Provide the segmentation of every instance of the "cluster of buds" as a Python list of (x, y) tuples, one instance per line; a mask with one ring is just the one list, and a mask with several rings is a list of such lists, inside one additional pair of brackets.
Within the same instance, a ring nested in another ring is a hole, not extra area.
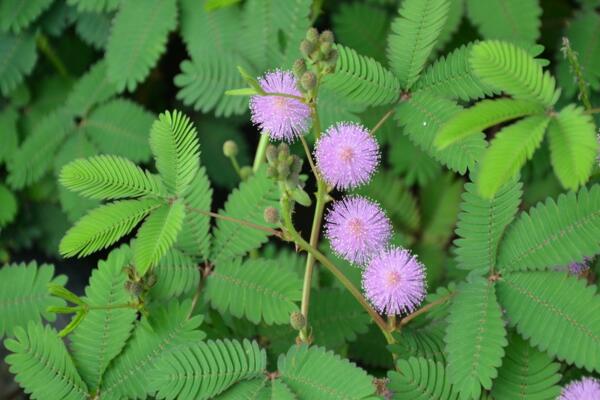
[(303, 58), (298, 60), (294, 63), (293, 70), (295, 76), (298, 82), (299, 90), (306, 94), (312, 94), (317, 85), (318, 77), (333, 72), (338, 58), (338, 52), (334, 48), (334, 36), (332, 32), (328, 30), (324, 31), (320, 34), (315, 28), (310, 28), (307, 33), (306, 38), (300, 43), (300, 50)]
[(280, 189), (282, 193), (288, 195), (296, 202), (304, 206), (311, 206), (311, 200), (307, 193), (303, 189), (305, 182), (306, 176), (301, 174), (303, 160), (295, 154), (291, 154), (288, 144), (281, 143), (277, 146), (270, 144), (266, 150), (266, 156), (268, 164), (267, 172), (268, 176), (278, 181), (280, 185)]
[(156, 275), (152, 271), (148, 272), (144, 277), (140, 277), (134, 266), (128, 266), (124, 268), (127, 275), (128, 279), (125, 283), (125, 288), (132, 296), (136, 297), (140, 297), (144, 293), (148, 291), (156, 284), (157, 280)]

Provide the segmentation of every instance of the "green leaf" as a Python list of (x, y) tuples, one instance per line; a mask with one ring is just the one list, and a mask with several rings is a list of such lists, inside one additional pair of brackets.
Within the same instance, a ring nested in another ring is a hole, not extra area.
[[(257, 343), (246, 340), (242, 342), (225, 339), (224, 341), (219, 340), (202, 342), (183, 347), (164, 356), (157, 363), (153, 373), (150, 377), (152, 389), (157, 391), (156, 399), (200, 400), (209, 399), (221, 393), (238, 381), (259, 377), (266, 371), (266, 354), (264, 350), (260, 349)], [(201, 379), (196, 378), (201, 375)]]
[(142, 200), (123, 200), (101, 206), (91, 211), (67, 231), (60, 243), (59, 250), (60, 254), (66, 257), (83, 257), (105, 248), (116, 242), (122, 237), (132, 231), (138, 223), (144, 219), (150, 212), (162, 205), (161, 201), (150, 199)]
[(96, 49), (101, 50), (105, 48), (110, 31), (112, 20), (112, 15), (92, 12), (82, 12), (77, 15), (77, 19), (75, 27), (76, 32), (82, 40)]
[(422, 234), (421, 241), (425, 244), (431, 244), (437, 247), (443, 247), (453, 235), (453, 229), (456, 223), (462, 190), (463, 182), (460, 180), (456, 180), (452, 174), (446, 173), (441, 177), (422, 188), (420, 194), (422, 221)]
[[(494, 91), (488, 86), (482, 83), (480, 79), (476, 76), (469, 62), (469, 58), (472, 47), (471, 45), (464, 45), (445, 56), (441, 57), (427, 69), (420, 79), (416, 82), (415, 91), (427, 91), (434, 95), (450, 99), (459, 99), (465, 101), (473, 100), (493, 95)], [(461, 2), (454, 0), (454, 3)]]
[(501, 366), (498, 371), (498, 376), (493, 385), (491, 393), (494, 399), (499, 400), (555, 400), (562, 390), (557, 384), (561, 377), (559, 372), (560, 364), (554, 362), (547, 354), (537, 351), (517, 335), (512, 335), (509, 340), (509, 344), (506, 350), (506, 355)]
[(461, 210), (455, 234), (460, 237), (454, 241), (456, 257), (458, 268), (486, 272), (493, 270), (496, 266), (496, 258), (499, 244), (507, 227), (513, 220), (518, 210), (521, 201), (522, 185), (516, 179), (505, 184), (492, 199), (486, 199), (480, 196), (476, 189), (478, 177), (472, 173), (473, 183), (465, 183), (465, 191), (462, 196)]
[(400, 81), (400, 86), (405, 90), (410, 89), (417, 80), (427, 60), (433, 49), (447, 19), (450, 4), (449, 0), (405, 0), (399, 10), (399, 16), (392, 22), (390, 35), (388, 39), (388, 57), (393, 70)]
[(173, 301), (167, 304), (159, 304), (154, 308), (150, 309), (149, 317), (144, 317), (138, 325), (123, 351), (113, 362), (106, 373), (99, 391), (105, 400), (113, 400), (146, 398), (154, 393), (150, 378), (160, 358), (172, 352), (198, 342), (204, 338), (205, 334), (198, 329), (203, 320), (201, 316), (188, 317), (191, 307), (191, 301), (180, 303)]
[(115, 84), (110, 81), (107, 76), (107, 68), (106, 63), (103, 59), (91, 67), (74, 85), (65, 103), (66, 107), (77, 115), (82, 117), (86, 116), (95, 105), (102, 103), (111, 98), (119, 92)]
[(445, 364), (446, 360), (444, 337), (445, 324), (438, 324), (435, 322), (423, 327), (413, 328), (409, 326), (403, 327), (396, 343), (388, 346), (389, 350), (396, 355), (398, 359), (408, 360), (414, 357), (427, 359), (437, 363), (438, 362)]
[(332, 74), (327, 76), (323, 83), (325, 87), (338, 95), (351, 102), (363, 105), (375, 106), (393, 103), (397, 99), (400, 94), (400, 84), (397, 78), (389, 71), (378, 62), (371, 58), (360, 55), (355, 50), (337, 44), (338, 58), (335, 70)]
[(15, 108), (11, 107), (7, 107), (0, 112), (0, 142), (2, 145), (0, 148), (0, 164), (4, 161), (8, 161), (10, 157), (16, 152), (18, 144), (18, 135), (17, 124), (19, 117), (19, 115)]
[(589, 178), (599, 150), (599, 146), (596, 136), (596, 129), (591, 115), (584, 113), (583, 109), (570, 105), (563, 109), (551, 120), (548, 131), (549, 144), (551, 153), (551, 160), (553, 168), (563, 187), (574, 190), (586, 183)]
[(479, 179), (477, 183), (478, 191), (483, 198), (491, 199), (503, 185), (515, 177), (527, 160), (531, 158), (534, 152), (541, 143), (550, 118), (545, 115), (530, 116), (504, 128), (497, 133), (489, 148), (484, 155), (481, 163)]
[(492, 380), (497, 377), (497, 369), (501, 366), (504, 353), (503, 348), (507, 346), (506, 333), (501, 309), (496, 298), (496, 293), (494, 283), (480, 277), (475, 277), (471, 282), (465, 283), (458, 288), (458, 292), (452, 299), (445, 340), (448, 357), (448, 378), (463, 397), (477, 399), (482, 395), (482, 387), (488, 390), (492, 387)]
[(83, 122), (82, 127), (85, 133), (102, 153), (124, 156), (135, 162), (145, 162), (149, 161), (151, 154), (148, 142), (148, 136), (154, 120), (154, 115), (130, 100), (119, 98), (110, 101), (97, 107)]
[(25, 1), (17, 0), (5, 0), (0, 3), (0, 30), (5, 32), (10, 31), (16, 34), (29, 27), (31, 23), (37, 19), (44, 11), (50, 7), (54, 0), (29, 0)]
[(298, 309), (297, 303), (301, 298), (302, 281), (293, 271), (271, 260), (261, 259), (251, 259), (243, 263), (239, 259), (226, 262), (220, 262), (206, 280), (206, 295), (212, 306), (223, 313), (228, 312), (237, 317), (244, 317), (257, 324), (262, 320), (268, 324), (284, 324), (289, 323), (290, 314)]
[(13, 188), (20, 189), (38, 181), (51, 167), (56, 153), (67, 135), (74, 129), (74, 125), (71, 114), (64, 109), (61, 109), (49, 114), (37, 123), (31, 135), (27, 137), (15, 154), (11, 157), (7, 167), (9, 173), (7, 181)]
[(393, 399), (406, 399), (425, 400), (436, 399), (453, 400), (458, 399), (458, 392), (454, 390), (447, 378), (447, 374), (442, 363), (422, 358), (416, 358), (412, 357), (407, 360), (399, 360), (397, 364), (397, 371), (388, 372), (388, 377), (390, 381), (389, 387), (394, 393)]
[(281, 379), (299, 398), (315, 400), (348, 399), (375, 399), (375, 387), (372, 383), (373, 378), (352, 363), (320, 347), (309, 347), (305, 345), (293, 345), (285, 355), (281, 355), (278, 360), (278, 368)]
[(517, 99), (534, 101), (547, 108), (552, 107), (556, 102), (560, 93), (556, 88), (555, 80), (548, 72), (544, 72), (541, 65), (526, 51), (508, 42), (493, 40), (478, 43), (473, 46), (470, 58), (471, 67), (484, 84), (488, 85), (496, 91), (503, 91)]
[(196, 130), (189, 118), (178, 111), (161, 113), (158, 120), (154, 122), (150, 135), (150, 145), (156, 161), (156, 166), (162, 179), (169, 193), (179, 196), (186, 190), (198, 172), (199, 168), (199, 157), (200, 153)]
[(503, 272), (550, 269), (559, 266), (565, 266), (573, 262), (582, 262), (585, 256), (591, 256), (600, 253), (600, 185), (594, 185), (590, 190), (583, 188), (576, 194), (572, 192), (560, 195), (556, 202), (550, 198), (543, 204), (539, 204), (527, 213), (521, 213), (519, 217), (506, 232), (505, 237), (500, 245), (498, 255), (498, 268)]
[(17, 200), (14, 194), (4, 185), (0, 184), (0, 229), (14, 220), (18, 210), (18, 205)]
[(54, 266), (47, 264), (39, 265), (34, 261), (29, 263), (9, 264), (0, 268), (0, 338), (6, 334), (11, 334), (16, 327), (25, 326), (30, 320), (37, 323), (44, 319), (50, 321), (55, 321), (55, 315), (47, 311), (47, 307), (54, 307), (64, 306), (65, 302), (61, 299), (51, 296), (48, 290), (48, 284), (65, 285), (67, 280), (65, 275), (54, 276)]
[[(239, 188), (234, 190), (228, 198), (223, 210), (218, 213), (224, 216), (234, 218), (250, 223), (266, 227), (275, 227), (275, 225), (270, 225), (265, 222), (263, 216), (264, 208), (271, 206), (279, 209), (279, 194), (278, 187), (275, 181), (267, 177), (265, 168), (261, 168), (256, 174), (240, 184)], [(244, 255), (267, 241), (269, 233), (248, 226), (218, 218), (213, 233), (213, 239), (210, 259), (217, 265), (224, 261)]]
[(225, 90), (225, 95), (232, 96), (251, 96), (256, 95), (259, 93), (253, 88), (242, 88), (238, 89)]
[(411, 142), (407, 135), (400, 134), (393, 137), (390, 144), (391, 147), (388, 154), (388, 161), (391, 165), (393, 171), (402, 177), (407, 186), (411, 186), (415, 184), (422, 186), (426, 185), (441, 173), (441, 166), (431, 157), (424, 151)]
[(288, 386), (279, 379), (257, 378), (248, 381), (240, 382), (216, 398), (219, 400), (245, 400), (255, 398), (253, 399), (270, 400), (297, 400), (297, 396), (290, 390)]
[(526, 46), (535, 44), (538, 40), (540, 35), (542, 9), (538, 0), (489, 0), (484, 2), (477, 0), (466, 0), (467, 14), (470, 20), (478, 29), (482, 36), (486, 39), (498, 39), (508, 41)]
[(240, 2), (240, 0), (206, 0), (205, 4), (204, 5), (204, 9), (207, 11), (213, 11), (218, 9), (232, 6)]
[(37, 60), (36, 46), (33, 34), (25, 33), (18, 36), (14, 36), (10, 34), (0, 34), (0, 54), (3, 54), (3, 59), (0, 65), (0, 92), (5, 96), (9, 95), (23, 80), (25, 76), (31, 73)]
[(544, 111), (543, 107), (536, 103), (524, 100), (502, 99), (484, 100), (456, 115), (443, 125), (437, 135), (434, 143), (438, 148), (442, 149), (471, 135), (479, 133), (488, 128), (514, 119), (530, 115), (538, 114), (542, 114)]
[(138, 197), (145, 196), (160, 197), (165, 196), (159, 179), (147, 171), (142, 169), (127, 159), (115, 156), (100, 155), (84, 159), (78, 159), (71, 162), (62, 168), (59, 179), (60, 183), (69, 189), (91, 199), (119, 199), (127, 197)]
[(128, 0), (121, 3), (119, 11), (114, 19), (106, 48), (107, 73), (111, 81), (121, 90), (133, 91), (141, 81), (146, 78), (166, 48), (169, 33), (177, 26), (177, 7), (176, 0)]
[(83, 400), (88, 399), (88, 391), (86, 385), (80, 376), (63, 342), (53, 328), (30, 322), (26, 329), (19, 327), (14, 332), (15, 338), (7, 339), (4, 343), (7, 349), (12, 353), (6, 357), (6, 362), (11, 366), (10, 370), (15, 376), (15, 380), (30, 394), (32, 399), (65, 399), (74, 400), (79, 399)]
[(131, 333), (138, 312), (133, 308), (108, 308), (108, 307), (128, 303), (133, 299), (124, 287), (128, 279), (124, 268), (128, 265), (131, 258), (131, 251), (127, 245), (112, 251), (106, 260), (101, 260), (98, 264), (98, 268), (93, 271), (88, 286), (85, 291), (85, 301), (88, 305), (107, 307), (103, 309), (92, 309), (87, 312), (83, 320), (70, 336), (73, 359), (82, 377), (92, 392), (99, 388), (103, 375), (111, 362), (122, 350)]
[(197, 288), (200, 280), (200, 272), (198, 264), (191, 258), (175, 249), (170, 249), (160, 260), (153, 270), (156, 280), (156, 284), (150, 289), (150, 294), (153, 299), (168, 299), (190, 293)]
[(142, 276), (152, 267), (156, 265), (176, 241), (178, 235), (181, 230), (186, 211), (184, 201), (178, 200), (169, 205), (163, 205), (151, 213), (151, 214), (142, 225), (138, 231), (133, 249), (134, 253), (134, 263), (138, 273)]
[(448, 121), (462, 111), (462, 107), (450, 100), (434, 96), (426, 92), (419, 92), (412, 95), (408, 101), (401, 102), (396, 109), (395, 119), (405, 128), (404, 132), (411, 140), (415, 144), (430, 156), (455, 171), (464, 174), (468, 168), (472, 168), (481, 157), (486, 145), (483, 134), (470, 136), (442, 150), (437, 150), (433, 144), (437, 131)]
[(506, 274), (498, 282), (498, 298), (506, 311), (508, 322), (517, 328), (518, 332), (534, 346), (554, 357), (588, 371), (600, 371), (600, 298), (594, 285), (588, 286), (586, 281), (563, 273), (551, 272), (517, 272)]
[(78, 11), (81, 12), (89, 11), (96, 12), (112, 11), (118, 8), (120, 3), (124, 0), (67, 0), (67, 4), (76, 6)]
[(273, 1), (273, 24), (276, 31), (274, 36), (277, 36), (276, 48), (278, 55), (275, 60), (271, 60), (271, 64), (269, 67), (277, 66), (286, 69), (291, 68), (297, 59), (302, 57), (299, 48), (299, 44), (305, 37), (307, 31), (313, 23), (312, 16), (313, 0), (294, 0), (285, 2), (277, 1)]

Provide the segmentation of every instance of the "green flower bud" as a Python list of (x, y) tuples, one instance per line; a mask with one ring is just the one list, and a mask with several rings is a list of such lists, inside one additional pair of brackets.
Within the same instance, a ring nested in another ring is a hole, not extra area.
[(334, 34), (329, 30), (324, 30), (320, 35), (319, 39), (322, 44), (332, 44), (334, 41)]
[(292, 174), (297, 175), (301, 173), (303, 164), (303, 160), (299, 157), (295, 157), (291, 168), (292, 172)]
[(321, 53), (325, 56), (326, 60), (332, 50), (333, 48), (333, 47), (332, 43), (323, 43), (320, 47)]
[(125, 289), (132, 295), (136, 297), (140, 296), (143, 291), (143, 288), (140, 282), (126, 281), (125, 284)]
[(294, 330), (301, 330), (306, 327), (306, 319), (303, 314), (297, 311), (294, 311), (290, 316), (290, 324)]
[(152, 288), (157, 282), (157, 278), (156, 274), (152, 273), (151, 273), (147, 275), (145, 279), (145, 283), (148, 288)]
[(308, 29), (306, 36), (306, 40), (310, 41), (311, 42), (316, 42), (319, 38), (319, 33), (317, 29), (313, 27), (312, 27)]
[(281, 163), (277, 165), (277, 171), (279, 178), (284, 179), (289, 175), (290, 171), (290, 170), (289, 166), (283, 163)]
[(300, 49), (301, 53), (304, 57), (309, 57), (311, 53), (313, 53), (314, 52), (316, 47), (315, 47), (314, 43), (312, 43), (306, 40), (303, 40), (300, 45)]
[(326, 62), (334, 67), (335, 67), (338, 58), (338, 54), (337, 50), (333, 49), (332, 49), (327, 58)]
[(307, 68), (304, 59), (300, 59), (296, 60), (293, 66), (293, 71), (294, 75), (298, 78), (300, 77), (306, 72)]
[(264, 211), (263, 215), (265, 222), (269, 223), (270, 224), (278, 224), (280, 219), (278, 210), (274, 207), (266, 207)]
[(232, 140), (228, 140), (224, 142), (223, 147), (223, 152), (226, 157), (236, 157), (238, 153), (238, 147), (236, 143)]
[(313, 72), (307, 71), (302, 76), (300, 82), (303, 89), (307, 91), (310, 91), (314, 89), (316, 85), (317, 81), (317, 77), (316, 76)]
[(278, 150), (276, 146), (272, 144), (269, 144), (266, 149), (266, 157), (268, 162), (271, 163), (275, 162), (277, 159), (278, 154)]
[(280, 143), (277, 150), (278, 150), (278, 160), (282, 161), (286, 159), (289, 155), (290, 154), (289, 147), (288, 145), (284, 143)]
[(271, 165), (267, 167), (267, 176), (271, 178), (277, 178), (278, 172), (277, 174), (277, 169), (275, 166)]
[(253, 171), (252, 167), (248, 166), (245, 166), (240, 169), (240, 176), (243, 181), (247, 180), (249, 177), (253, 175)]

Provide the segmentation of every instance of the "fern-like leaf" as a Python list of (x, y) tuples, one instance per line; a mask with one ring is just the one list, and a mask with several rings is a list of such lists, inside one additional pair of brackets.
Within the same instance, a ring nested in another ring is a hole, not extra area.
[(216, 400), (246, 400), (250, 399), (273, 400), (298, 400), (296, 394), (292, 392), (288, 386), (279, 379), (272, 380), (268, 378), (256, 378), (251, 380), (240, 382), (216, 398)]
[(92, 392), (96, 391), (99, 387), (104, 373), (110, 363), (122, 350), (131, 333), (136, 316), (136, 310), (132, 308), (107, 308), (116, 305), (125, 304), (131, 300), (131, 295), (124, 289), (127, 278), (124, 268), (128, 265), (131, 258), (131, 251), (127, 245), (120, 248), (113, 250), (105, 261), (100, 261), (97, 269), (93, 271), (89, 284), (85, 292), (85, 300), (88, 305), (107, 307), (103, 309), (91, 309), (74, 331), (70, 337), (71, 341), (72, 356), (80, 374)]
[(30, 321), (38, 323), (43, 319), (50, 321), (55, 321), (55, 314), (47, 312), (47, 308), (53, 306), (64, 306), (65, 302), (61, 299), (51, 296), (47, 289), (48, 284), (65, 285), (67, 280), (65, 275), (54, 276), (54, 269), (53, 265), (43, 264), (38, 266), (36, 262), (31, 263), (11, 264), (5, 266), (0, 269), (0, 337), (11, 333), (17, 326), (24, 326)]
[(496, 39), (508, 41), (526, 46), (536, 43), (540, 36), (541, 18), (542, 11), (538, 0), (489, 0), (484, 2), (477, 0), (466, 0), (467, 14), (472, 23), (476, 26), (485, 39)]
[(559, 364), (554, 362), (548, 355), (535, 349), (517, 335), (512, 335), (509, 340), (509, 344), (506, 350), (506, 355), (501, 366), (498, 371), (498, 376), (493, 385), (491, 393), (494, 399), (499, 400), (555, 400), (562, 389), (556, 384), (560, 381)]
[(128, 0), (121, 3), (118, 13), (114, 19), (106, 50), (107, 73), (109, 78), (114, 82), (119, 90), (127, 89), (132, 92), (141, 81), (145, 79), (157, 62), (160, 56), (165, 50), (169, 32), (175, 28), (177, 23), (177, 5), (175, 0)]
[(148, 137), (154, 119), (154, 115), (132, 101), (124, 99), (114, 99), (96, 108), (83, 122), (82, 127), (86, 134), (102, 153), (124, 156), (135, 162), (143, 162), (148, 161), (151, 155)]
[(186, 190), (198, 171), (199, 167), (199, 156), (200, 152), (196, 129), (188, 117), (178, 111), (162, 113), (152, 127), (150, 137), (150, 144), (156, 160), (156, 166), (167, 189), (171, 194), (180, 195)]
[(80, 12), (99, 12), (112, 11), (117, 9), (122, 0), (67, 0), (67, 4), (76, 6), (77, 10)]
[(507, 231), (504, 239), (500, 245), (498, 255), (498, 268), (503, 272), (550, 269), (554, 267), (567, 265), (572, 262), (582, 262), (585, 256), (591, 256), (600, 253), (600, 185), (594, 185), (590, 190), (583, 188), (576, 194), (572, 192), (559, 196), (556, 202), (550, 198), (543, 204), (539, 204), (527, 213), (522, 213), (516, 221)]
[(443, 126), (438, 133), (435, 140), (435, 145), (442, 149), (450, 145), (471, 135), (476, 134), (492, 126), (500, 124), (510, 120), (530, 115), (539, 114), (544, 112), (543, 107), (534, 102), (524, 100), (504, 99), (497, 99), (493, 100), (484, 100), (478, 103), (466, 110), (456, 115), (445, 124)]
[(156, 284), (151, 288), (150, 293), (153, 299), (168, 299), (182, 295), (190, 292), (197, 288), (200, 280), (200, 274), (199, 267), (193, 259), (175, 249), (171, 249), (163, 256), (156, 266), (153, 271), (156, 277)]
[(60, 243), (59, 252), (66, 257), (78, 256), (83, 257), (109, 246), (134, 229), (137, 224), (141, 221), (152, 211), (162, 205), (161, 201), (150, 199), (143, 200), (124, 200), (101, 206), (91, 211), (83, 217), (71, 228), (67, 232)]
[(518, 332), (534, 346), (554, 357), (590, 371), (600, 371), (600, 298), (594, 285), (587, 286), (586, 281), (566, 274), (554, 272), (517, 272), (504, 275), (498, 283), (498, 296), (511, 325), (516, 326)]
[[(220, 214), (263, 226), (266, 226), (263, 216), (264, 209), (270, 206), (278, 208), (278, 188), (275, 182), (266, 176), (266, 168), (261, 168), (256, 174), (240, 185), (239, 189), (234, 190), (230, 195), (224, 207)], [(214, 231), (211, 254), (211, 260), (217, 265), (222, 261), (244, 255), (267, 241), (268, 233), (250, 227), (218, 218)]]
[(392, 399), (404, 399), (425, 400), (436, 399), (453, 400), (458, 399), (459, 394), (452, 386), (447, 378), (447, 374), (442, 363), (422, 358), (411, 357), (407, 360), (399, 360), (397, 364), (397, 371), (389, 372), (388, 377), (390, 381), (389, 386), (394, 395)]
[(135, 399), (144, 399), (153, 394), (150, 377), (156, 364), (161, 357), (180, 348), (184, 348), (203, 339), (206, 335), (198, 329), (203, 319), (199, 316), (189, 317), (192, 302), (188, 301), (180, 304), (174, 300), (166, 305), (161, 304), (157, 307), (150, 309), (150, 317), (144, 317), (138, 325), (123, 351), (114, 361), (106, 373), (99, 391), (105, 400)]
[(591, 173), (599, 148), (595, 133), (596, 129), (591, 115), (584, 114), (583, 109), (570, 105), (560, 111), (550, 123), (548, 131), (549, 143), (553, 168), (563, 187), (574, 190), (587, 181)]
[[(512, 222), (519, 208), (522, 191), (522, 186), (516, 179), (504, 185), (492, 199), (486, 199), (477, 194), (476, 183), (466, 183), (457, 226), (456, 233), (459, 237), (454, 243), (456, 247), (456, 257), (459, 268), (467, 270), (476, 270), (486, 272), (494, 269), (496, 265), (496, 259), (499, 244), (507, 226)], [(473, 181), (477, 181), (476, 175)]]
[(309, 347), (305, 345), (294, 345), (285, 355), (281, 355), (278, 360), (278, 368), (282, 381), (301, 398), (316, 400), (347, 399), (347, 400), (375, 398), (375, 387), (372, 383), (372, 378), (367, 373), (350, 362), (320, 347)]
[(405, 127), (405, 132), (411, 141), (433, 158), (444, 164), (449, 168), (462, 174), (466, 172), (467, 168), (472, 168), (481, 157), (486, 145), (483, 134), (470, 136), (440, 151), (435, 148), (433, 144), (435, 136), (439, 129), (453, 117), (461, 112), (462, 108), (452, 100), (436, 97), (426, 92), (420, 92), (412, 95), (409, 100), (401, 103), (396, 110), (395, 117), (400, 124)]
[(402, 359), (407, 360), (414, 357), (427, 359), (437, 363), (438, 362), (445, 364), (446, 360), (446, 356), (444, 340), (444, 332), (445, 324), (432, 323), (420, 328), (403, 327), (396, 344), (388, 346), (389, 350), (396, 355), (398, 359)]
[(497, 368), (501, 365), (504, 354), (503, 348), (508, 344), (500, 306), (497, 301), (494, 283), (480, 277), (475, 277), (471, 282), (465, 283), (458, 288), (458, 292), (452, 299), (445, 340), (448, 357), (448, 377), (462, 396), (475, 399), (479, 398), (482, 392), (482, 387), (489, 390), (492, 386), (492, 381), (497, 375)]
[(166, 355), (157, 362), (154, 372), (150, 378), (153, 389), (157, 391), (156, 399), (200, 400), (209, 399), (221, 393), (238, 381), (255, 378), (264, 373), (266, 368), (266, 352), (260, 349), (257, 343), (246, 340), (240, 341), (223, 340), (201, 342), (181, 348)]
[(18, 207), (17, 199), (13, 193), (4, 185), (0, 184), (0, 229), (8, 224), (12, 222), (17, 213)]
[(64, 344), (61, 339), (53, 328), (30, 322), (26, 328), (17, 327), (14, 333), (16, 338), (7, 339), (4, 343), (7, 349), (13, 353), (6, 357), (6, 362), (11, 366), (10, 371), (15, 374), (15, 378), (30, 395), (32, 399), (83, 400), (88, 399), (88, 390), (85, 383), (79, 375), (75, 366)]
[(492, 141), (481, 162), (480, 175), (477, 184), (479, 193), (483, 198), (491, 199), (503, 185), (515, 177), (527, 160), (531, 158), (534, 152), (542, 142), (546, 128), (549, 124), (550, 118), (545, 115), (534, 115), (521, 120), (502, 129)]
[(110, 29), (112, 21), (112, 15), (92, 12), (84, 12), (78, 14), (75, 29), (80, 38), (86, 43), (98, 50), (103, 50), (105, 47), (110, 33)]
[(0, 34), (0, 52), (3, 56), (2, 63), (0, 63), (0, 92), (5, 96), (9, 95), (23, 80), (25, 76), (31, 73), (37, 60), (36, 45), (34, 35), (29, 33), (25, 33), (18, 36), (7, 34)]
[(237, 317), (245, 317), (256, 324), (263, 320), (268, 324), (287, 324), (291, 313), (298, 310), (297, 301), (301, 300), (301, 290), (302, 284), (300, 278), (292, 271), (271, 260), (261, 259), (252, 259), (242, 263), (239, 259), (220, 263), (210, 275), (206, 283), (206, 295), (213, 307), (222, 312), (228, 312)]
[(388, 39), (388, 56), (390, 63), (400, 82), (400, 86), (404, 89), (409, 89), (418, 79), (423, 67), (434, 47), (447, 18), (450, 4), (449, 0), (406, 0), (402, 4), (397, 18), (392, 22), (390, 35)]
[(403, 177), (403, 180), (407, 186), (411, 186), (415, 184), (419, 186), (424, 186), (441, 174), (441, 166), (430, 156), (423, 150), (411, 142), (407, 135), (397, 135), (391, 142), (388, 157), (388, 161), (395, 173)]
[(164, 205), (154, 211), (144, 222), (138, 231), (133, 249), (134, 251), (134, 262), (139, 274), (143, 276), (151, 267), (155, 266), (166, 253), (174, 244), (181, 229), (185, 215), (185, 206), (182, 200), (178, 200), (170, 205)]
[(82, 117), (87, 116), (88, 112), (96, 105), (104, 102), (114, 96), (119, 92), (115, 84), (110, 81), (107, 76), (107, 68), (106, 63), (103, 59), (92, 66), (74, 85), (65, 102), (66, 107), (74, 113)]
[(324, 80), (324, 86), (340, 96), (352, 102), (372, 106), (388, 104), (394, 102), (398, 97), (400, 93), (400, 84), (397, 78), (389, 71), (378, 62), (368, 57), (360, 55), (354, 50), (337, 44), (336, 48), (339, 54), (336, 66), (335, 71)]
[(470, 53), (472, 46), (468, 45), (464, 45), (445, 56), (440, 57), (436, 62), (429, 67), (415, 85), (415, 91), (427, 91), (437, 96), (452, 99), (459, 99), (465, 101), (474, 100), (495, 94), (492, 89), (486, 85), (485, 86), (474, 73), (469, 62)]
[(7, 107), (0, 112), (0, 143), (4, 144), (0, 148), (0, 164), (8, 160), (10, 156), (12, 156), (17, 149), (18, 143), (18, 138), (17, 123), (19, 118), (19, 114), (15, 108), (11, 107)]
[(556, 82), (549, 72), (544, 72), (541, 65), (526, 51), (511, 43), (493, 40), (476, 43), (471, 51), (470, 64), (474, 71), (483, 82), (497, 91), (503, 91), (511, 95), (515, 98), (537, 102), (547, 108), (551, 107), (557, 100), (560, 93), (556, 88)]
[(83, 159), (76, 159), (62, 168), (59, 179), (60, 183), (69, 189), (91, 199), (119, 199), (127, 197), (136, 197), (145, 196), (160, 197), (164, 195), (160, 181), (153, 175), (139, 167), (127, 159), (115, 156), (101, 155)]
[(5, 31), (10, 31), (17, 34), (26, 28), (48, 8), (50, 7), (54, 0), (32, 0), (28, 1), (10, 0), (5, 0), (0, 3), (0, 30)]

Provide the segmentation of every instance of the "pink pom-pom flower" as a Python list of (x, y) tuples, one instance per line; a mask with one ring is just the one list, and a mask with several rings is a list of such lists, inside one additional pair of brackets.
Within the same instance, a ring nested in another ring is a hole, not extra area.
[(569, 383), (566, 387), (564, 387), (558, 400), (583, 400), (600, 399), (600, 382), (598, 379), (587, 377), (580, 380)]
[[(298, 99), (280, 96), (265, 96), (257, 95), (250, 98), (251, 119), (255, 125), (268, 134), (271, 140), (282, 140), (291, 142), (308, 131), (310, 124), (311, 111), (309, 106)], [(267, 93), (279, 93), (301, 97), (303, 97), (296, 85), (296, 80), (291, 72), (278, 70), (267, 74), (258, 81), (262, 89)]]
[(406, 249), (393, 247), (380, 253), (370, 261), (363, 275), (363, 288), (367, 298), (379, 312), (389, 315), (395, 315), (405, 312), (412, 312), (423, 300), (426, 294), (425, 267)]
[(363, 265), (375, 254), (387, 246), (391, 236), (392, 228), (389, 220), (378, 204), (359, 196), (350, 196), (334, 202), (326, 217), (325, 233), (330, 242), (332, 248), (337, 255), (355, 264)]
[(318, 168), (323, 178), (329, 185), (342, 190), (351, 189), (366, 183), (370, 180), (379, 163), (380, 151), (376, 140), (363, 126), (352, 123), (340, 123), (331, 127), (327, 131), (318, 141), (315, 148), (315, 156)]

